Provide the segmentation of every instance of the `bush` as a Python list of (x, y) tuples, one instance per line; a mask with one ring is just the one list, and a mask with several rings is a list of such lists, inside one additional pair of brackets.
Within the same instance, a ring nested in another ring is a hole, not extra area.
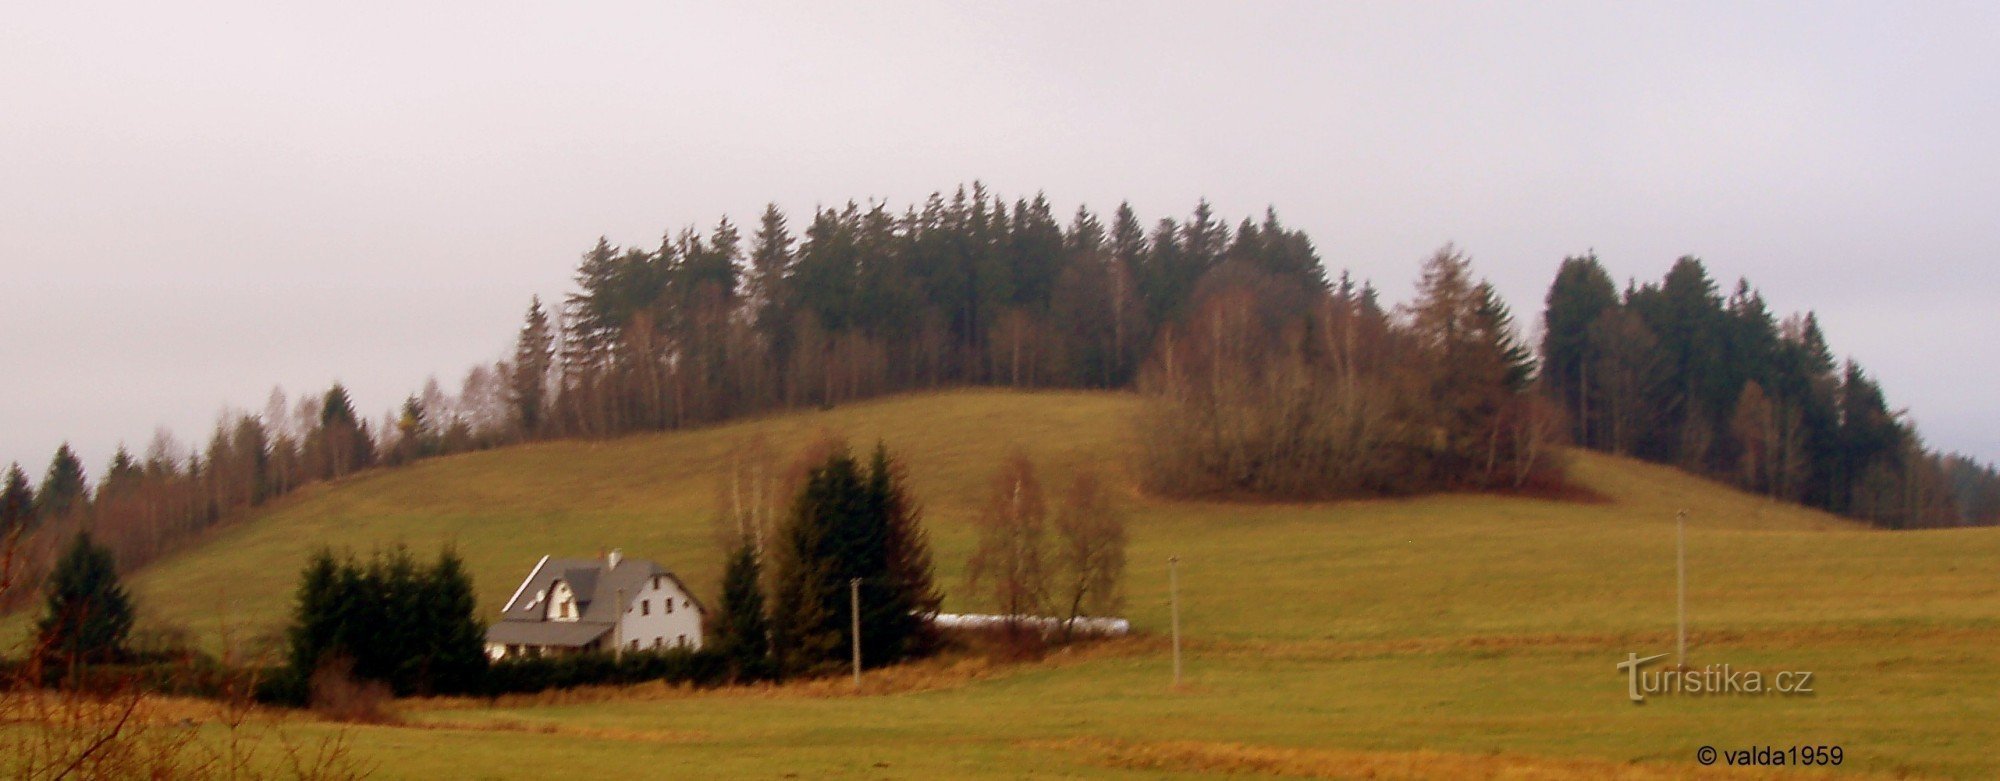
[(557, 656), (514, 658), (493, 663), (487, 670), (485, 691), (490, 696), (525, 693), (589, 685), (629, 684), (656, 680), (700, 686), (715, 686), (727, 682), (729, 675), (728, 661), (722, 654), (709, 650), (665, 649), (657, 651), (628, 652), (622, 655), (594, 652)]
[(386, 682), (359, 679), (354, 675), (352, 659), (342, 655), (330, 655), (324, 659), (309, 680), (310, 702), (313, 711), (329, 719), (340, 722), (378, 724), (395, 723), (397, 719), (391, 708), (395, 696)]

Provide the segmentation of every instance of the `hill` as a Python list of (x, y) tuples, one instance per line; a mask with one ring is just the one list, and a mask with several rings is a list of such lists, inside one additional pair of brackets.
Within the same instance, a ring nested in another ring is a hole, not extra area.
[[(883, 775), (870, 763), (885, 762), (898, 777), (1300, 769), (1355, 775), (1438, 751), (1434, 761), (1494, 769), (1520, 758), (1559, 779), (1628, 771), (1692, 774), (1697, 746), (1843, 744), (1850, 769), (1984, 778), (2000, 770), (1984, 748), (2000, 744), (2000, 580), (2000, 534), (1993, 529), (1887, 533), (1796, 506), (1777, 504), (1665, 468), (1591, 453), (1571, 454), (1573, 475), (1605, 501), (1579, 502), (1473, 495), (1319, 504), (1227, 504), (1160, 501), (1137, 495), (1123, 471), (1134, 438), (1129, 394), (960, 391), (887, 399), (694, 431), (593, 442), (554, 442), (442, 458), (308, 489), (133, 578), (144, 622), (245, 637), (281, 622), (305, 554), (322, 543), (359, 548), (404, 542), (423, 552), (449, 540), (464, 554), (489, 614), (542, 553), (587, 555), (609, 546), (661, 561), (711, 597), (721, 561), (710, 521), (728, 450), (757, 434), (787, 455), (824, 430), (865, 445), (879, 438), (911, 465), (951, 609), (982, 609), (959, 594), (971, 518), (988, 477), (1010, 447), (1025, 448), (1050, 480), (1075, 463), (1099, 462), (1117, 477), (1132, 524), (1128, 614), (1143, 632), (1166, 627), (1166, 557), (1179, 555), (1193, 686), (1167, 692), (1164, 651), (1141, 641), (1133, 652), (1033, 668), (944, 688), (865, 698), (677, 696), (593, 704), (424, 713), (450, 729), (421, 733), (374, 727), (359, 733), (361, 750), (385, 761), (384, 777), (412, 776), (524, 741), (607, 772), (637, 758), (724, 774)], [(1633, 707), (1614, 662), (1673, 648), (1674, 512), (1689, 509), (1691, 662), (1816, 672), (1815, 696), (1668, 698)], [(528, 771), (492, 764), (488, 778)]]

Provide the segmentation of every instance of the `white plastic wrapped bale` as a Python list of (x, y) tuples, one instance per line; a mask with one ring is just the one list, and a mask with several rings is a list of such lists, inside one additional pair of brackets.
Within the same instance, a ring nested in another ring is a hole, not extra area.
[[(939, 613), (933, 619), (934, 626), (950, 629), (978, 629), (1002, 627), (1012, 623), (1036, 628), (1047, 635), (1063, 630), (1065, 619), (1043, 616), (1011, 616), (995, 614), (953, 614)], [(1115, 637), (1128, 635), (1131, 630), (1129, 621), (1121, 618), (1097, 617), (1078, 617), (1075, 621), (1073, 630), (1077, 635)]]

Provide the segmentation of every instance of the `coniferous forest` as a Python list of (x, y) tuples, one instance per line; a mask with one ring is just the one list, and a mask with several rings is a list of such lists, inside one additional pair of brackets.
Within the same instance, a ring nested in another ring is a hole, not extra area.
[(1269, 212), (1231, 222), (1201, 201), (1186, 217), (1147, 221), (1128, 207), (1057, 215), (1044, 197), (1004, 199), (975, 184), (899, 210), (880, 202), (819, 209), (801, 224), (772, 205), (753, 224), (671, 230), (655, 245), (626, 247), (600, 238), (575, 265), (575, 288), (562, 302), (531, 301), (507, 359), (471, 369), (454, 393), (434, 381), (374, 422), (337, 386), (294, 402), (276, 390), (262, 411), (226, 414), (200, 450), (160, 432), (141, 456), (121, 448), (96, 484), (66, 445), (37, 482), (16, 464), (0, 490), (0, 526), (40, 530), (21, 561), (34, 580), (73, 531), (87, 525), (128, 570), (157, 558), (206, 528), (311, 482), (443, 454), (541, 438), (600, 437), (697, 426), (770, 410), (823, 407), (890, 393), (959, 386), (1137, 389), (1149, 399), (1141, 430), (1150, 448), (1137, 471), (1156, 492), (1215, 497), (1339, 498), (1449, 490), (1561, 490), (1563, 444), (1677, 465), (1758, 492), (1900, 529), (2000, 522), (2000, 475), (1989, 465), (1933, 451), (1860, 365), (1839, 359), (1812, 314), (1778, 315), (1745, 280), (1724, 294), (1697, 258), (1678, 259), (1659, 282), (1619, 284), (1594, 255), (1562, 260), (1545, 299), (1538, 345), (1464, 253), (1448, 246), (1414, 268), (1416, 299), (1387, 305), (1367, 282), (1327, 273), (1310, 238)]

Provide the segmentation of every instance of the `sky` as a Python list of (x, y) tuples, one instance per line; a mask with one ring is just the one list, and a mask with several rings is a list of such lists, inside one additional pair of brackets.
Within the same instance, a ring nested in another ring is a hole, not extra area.
[(297, 399), (340, 380), (377, 419), (434, 374), (449, 390), (471, 366), (506, 354), (531, 296), (560, 299), (579, 255), (598, 240), (652, 247), (663, 233), (729, 216), (744, 225), (772, 201), (803, 223), (814, 207), (875, 198), (897, 207), (977, 179), (1008, 197), (1044, 192), (1060, 211), (1130, 202), (1146, 220), (1183, 216), (1203, 197), (1232, 220), (1270, 208), (1312, 236), (1327, 267), (1374, 281), (1392, 301), (1407, 299), (1421, 259), (1452, 241), (1532, 327), (1560, 259), (1593, 250), (1619, 281), (1658, 279), (1679, 255), (1699, 256), (1726, 290), (1746, 276), (1780, 313), (1815, 310), (1838, 355), (1860, 361), (1936, 447), (2000, 461), (2000, 421), (1990, 403), (2000, 330), (2000, 219), (2000, 5), (1967, 3), (1600, 3), (1071, 4), (249, 3), (31, 3), (0, 12), (0, 465), (16, 460), (38, 480), (58, 443), (73, 443), (94, 479), (121, 441), (140, 453), (163, 426), (188, 446), (203, 441), (224, 408), (262, 410), (275, 386)]

